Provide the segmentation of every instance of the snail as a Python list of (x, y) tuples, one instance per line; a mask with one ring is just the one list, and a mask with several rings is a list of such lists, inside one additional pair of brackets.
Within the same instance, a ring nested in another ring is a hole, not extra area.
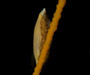
[(54, 14), (54, 18), (53, 16), (51, 24), (50, 21), (47, 17), (46, 15), (46, 11), (44, 8), (42, 12), (41, 10), (41, 13), (40, 13), (35, 26), (34, 33), (34, 43), (33, 41), (34, 46), (33, 44), (34, 50), (34, 55), (36, 62), (37, 65), (36, 66), (34, 69), (33, 75), (40, 75), (41, 69), (42, 71), (43, 66), (47, 59), (46, 57), (48, 56), (49, 51), (50, 47), (54, 34), (57, 29), (59, 21), (61, 18), (61, 14), (64, 7), (66, 3), (66, 0), (59, 0), (57, 5), (56, 10)]
[(34, 31), (33, 42), (33, 48), (34, 56), (36, 64), (37, 64), (40, 56), (41, 51), (43, 47), (43, 45), (45, 42), (48, 30), (50, 25), (50, 21), (47, 15), (45, 7), (39, 14), (37, 21), (35, 25)]

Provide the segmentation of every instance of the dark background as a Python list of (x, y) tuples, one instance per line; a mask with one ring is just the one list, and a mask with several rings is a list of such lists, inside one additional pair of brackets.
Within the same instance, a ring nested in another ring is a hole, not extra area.
[[(83, 7), (83, 3), (81, 1), (80, 5), (76, 0), (67, 0), (66, 6), (64, 8), (62, 13), (62, 17), (59, 22), (58, 28), (54, 35), (50, 50), (50, 54), (48, 59), (43, 68), (41, 72), (41, 75), (50, 75), (55, 74), (53, 75), (62, 74), (73, 74), (77, 73), (81, 74), (82, 73), (86, 73), (86, 71), (88, 71), (90, 51), (89, 43), (89, 25), (85, 20), (85, 14), (83, 10), (87, 10)], [(8, 52), (8, 56), (10, 57), (4, 57), (8, 59), (6, 61), (8, 66), (6, 69), (10, 68), (10, 70), (8, 72), (12, 74), (25, 75), (32, 75), (35, 65), (35, 61), (33, 57), (33, 34), (34, 28), (39, 12), (44, 8), (46, 8), (47, 14), (50, 20), (52, 20), (53, 14), (54, 13), (56, 8), (56, 4), (58, 3), (58, 0), (51, 0), (53, 1), (45, 0), (34, 0), (30, 1), (20, 1), (11, 2), (10, 5), (8, 3), (6, 7), (5, 5), (4, 14), (4, 19), (6, 19), (6, 20), (3, 24), (3, 26), (5, 22), (7, 26), (4, 27), (9, 31), (4, 33), (7, 33), (6, 37), (7, 37), (6, 41), (8, 41), (6, 44), (10, 46), (5, 47), (10, 50), (6, 51), (6, 55)]]

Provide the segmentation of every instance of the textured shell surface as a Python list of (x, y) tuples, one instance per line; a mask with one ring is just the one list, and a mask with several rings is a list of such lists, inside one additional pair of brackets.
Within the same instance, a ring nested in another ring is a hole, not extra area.
[(43, 45), (45, 42), (48, 30), (49, 29), (50, 21), (47, 16), (45, 7), (39, 14), (37, 21), (35, 25), (34, 31), (33, 44), (33, 50), (36, 63), (37, 65), (38, 61), (38, 60), (40, 56), (41, 51), (43, 47)]

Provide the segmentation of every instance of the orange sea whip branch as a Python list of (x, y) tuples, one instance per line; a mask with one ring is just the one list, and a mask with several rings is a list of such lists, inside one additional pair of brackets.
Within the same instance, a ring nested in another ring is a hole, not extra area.
[(59, 0), (58, 4), (57, 5), (56, 11), (53, 18), (51, 23), (50, 26), (49, 30), (48, 31), (45, 43), (43, 46), (40, 57), (38, 63), (35, 68), (33, 75), (39, 75), (41, 71), (43, 65), (45, 61), (48, 51), (50, 47), (50, 46), (54, 33), (57, 29), (58, 24), (60, 17), (61, 19), (61, 14), (64, 7), (66, 3), (66, 0)]

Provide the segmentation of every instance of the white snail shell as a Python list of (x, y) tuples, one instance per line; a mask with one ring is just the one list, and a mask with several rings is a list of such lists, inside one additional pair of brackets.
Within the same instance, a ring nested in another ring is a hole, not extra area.
[(46, 11), (45, 7), (40, 13), (37, 20), (34, 30), (34, 34), (33, 43), (33, 50), (36, 63), (37, 65), (39, 57), (42, 49), (43, 47), (43, 45), (45, 42), (48, 30), (49, 29), (50, 21), (47, 16)]

